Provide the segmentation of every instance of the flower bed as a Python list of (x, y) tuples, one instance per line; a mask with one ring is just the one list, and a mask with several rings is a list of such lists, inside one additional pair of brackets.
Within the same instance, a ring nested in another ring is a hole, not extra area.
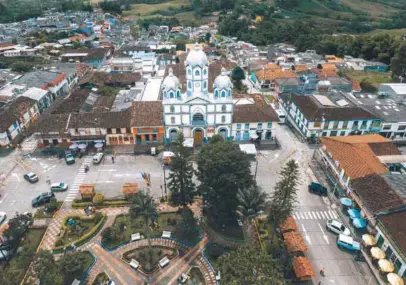
[[(105, 199), (102, 203), (97, 205), (96, 207), (99, 208), (121, 207), (129, 206), (130, 205), (130, 201), (123, 199), (114, 199), (108, 200), (110, 199)], [(89, 206), (94, 206), (94, 204), (92, 201), (79, 199), (75, 199), (72, 204), (72, 208), (79, 209), (83, 209)]]
[[(100, 217), (96, 214), (92, 216), (76, 215), (65, 217), (62, 224), (61, 229), (62, 234), (55, 243), (55, 247), (52, 253), (58, 253), (67, 250), (72, 249), (73, 245), (75, 246), (79, 246), (85, 243), (95, 236), (100, 230), (103, 226), (107, 218), (106, 213), (100, 213)], [(83, 225), (90, 226), (85, 232), (78, 236), (72, 236), (68, 239), (67, 235), (70, 230), (67, 224), (68, 220), (72, 218), (79, 220)]]
[(137, 260), (140, 265), (140, 270), (146, 274), (151, 274), (159, 268), (159, 262), (163, 257), (167, 256), (170, 260), (178, 255), (178, 251), (170, 248), (162, 247), (157, 247), (155, 246), (151, 248), (152, 257), (151, 261), (150, 259), (149, 247), (143, 247), (128, 251), (122, 255), (122, 259), (129, 263), (133, 259)]
[(48, 205), (45, 205), (42, 207), (36, 210), (33, 217), (37, 219), (50, 218), (52, 218), (55, 213), (59, 210), (63, 203), (63, 201), (57, 201), (58, 205), (57, 210), (51, 213), (50, 213), (46, 211), (46, 206)]
[(92, 285), (103, 285), (108, 284), (106, 283), (110, 280), (109, 279), (108, 275), (104, 272), (100, 273), (96, 276), (96, 277), (92, 283)]

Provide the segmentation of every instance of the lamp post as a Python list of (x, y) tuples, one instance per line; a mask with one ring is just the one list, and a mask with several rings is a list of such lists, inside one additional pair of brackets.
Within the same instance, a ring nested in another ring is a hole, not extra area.
[(165, 164), (162, 164), (163, 171), (164, 177), (164, 183), (165, 197), (166, 202), (167, 200), (167, 192), (166, 177)]

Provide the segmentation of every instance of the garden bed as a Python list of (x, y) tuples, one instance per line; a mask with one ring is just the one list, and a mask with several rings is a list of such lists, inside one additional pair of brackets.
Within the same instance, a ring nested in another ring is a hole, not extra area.
[(100, 273), (96, 276), (96, 277), (92, 283), (92, 285), (106, 285), (109, 279), (108, 275), (104, 272)]
[[(118, 238), (112, 241), (107, 241), (103, 240), (104, 246), (110, 249), (114, 248), (126, 242), (130, 241), (132, 234), (137, 233), (144, 235), (146, 229), (143, 216), (139, 216), (133, 220), (128, 214), (122, 214), (117, 216), (111, 228), (115, 228), (118, 233)], [(173, 233), (175, 232), (177, 224), (181, 218), (181, 215), (174, 213), (164, 213), (160, 214), (158, 220), (153, 227), (150, 228), (150, 236), (161, 236), (163, 231), (169, 231)]]
[(189, 278), (186, 283), (186, 285), (205, 285), (206, 283), (204, 276), (200, 269), (196, 267), (192, 267), (188, 273)]
[(149, 248), (147, 247), (138, 248), (127, 252), (123, 254), (123, 259), (129, 263), (133, 259), (137, 260), (140, 266), (140, 270), (146, 274), (150, 274), (159, 268), (159, 262), (163, 257), (167, 256), (170, 260), (177, 256), (178, 254), (177, 250), (169, 248), (163, 247), (157, 247), (155, 246), (151, 248), (152, 255), (152, 259), (150, 261), (149, 252)]
[(214, 221), (209, 218), (211, 217), (207, 217), (206, 219), (207, 223), (208, 226), (217, 234), (223, 237), (224, 239), (236, 242), (245, 242), (244, 232), (242, 227), (238, 225), (237, 219), (231, 218), (225, 221), (219, 222)]
[(88, 199), (75, 199), (72, 204), (72, 208), (81, 209), (83, 209), (89, 206), (96, 206), (96, 208), (101, 208), (120, 207), (125, 207), (130, 205), (130, 201), (125, 199), (106, 199), (100, 204), (96, 205), (91, 201)]
[(35, 214), (34, 214), (33, 218), (39, 219), (46, 218), (52, 218), (55, 213), (59, 210), (63, 203), (63, 201), (57, 201), (58, 205), (57, 209), (53, 212), (50, 213), (46, 211), (47, 204), (46, 204), (40, 208), (36, 210)]

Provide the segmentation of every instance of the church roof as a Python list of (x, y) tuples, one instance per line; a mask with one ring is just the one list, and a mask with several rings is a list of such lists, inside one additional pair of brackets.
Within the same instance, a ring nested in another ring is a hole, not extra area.
[(186, 65), (195, 66), (201, 66), (208, 65), (208, 60), (206, 55), (203, 51), (199, 46), (198, 44), (195, 44), (194, 49), (190, 50), (190, 51), (187, 56), (186, 61)]

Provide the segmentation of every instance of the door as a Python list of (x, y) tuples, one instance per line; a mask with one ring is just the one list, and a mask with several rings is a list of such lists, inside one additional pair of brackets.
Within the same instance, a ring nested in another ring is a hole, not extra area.
[(177, 139), (177, 131), (175, 130), (171, 130), (170, 133), (170, 142), (175, 142)]
[(203, 131), (199, 129), (197, 130), (195, 130), (194, 135), (194, 144), (195, 146), (199, 146), (202, 145), (203, 139)]
[(219, 134), (219, 135), (223, 137), (225, 141), (227, 138), (227, 129), (222, 129), (224, 128), (220, 129)]

